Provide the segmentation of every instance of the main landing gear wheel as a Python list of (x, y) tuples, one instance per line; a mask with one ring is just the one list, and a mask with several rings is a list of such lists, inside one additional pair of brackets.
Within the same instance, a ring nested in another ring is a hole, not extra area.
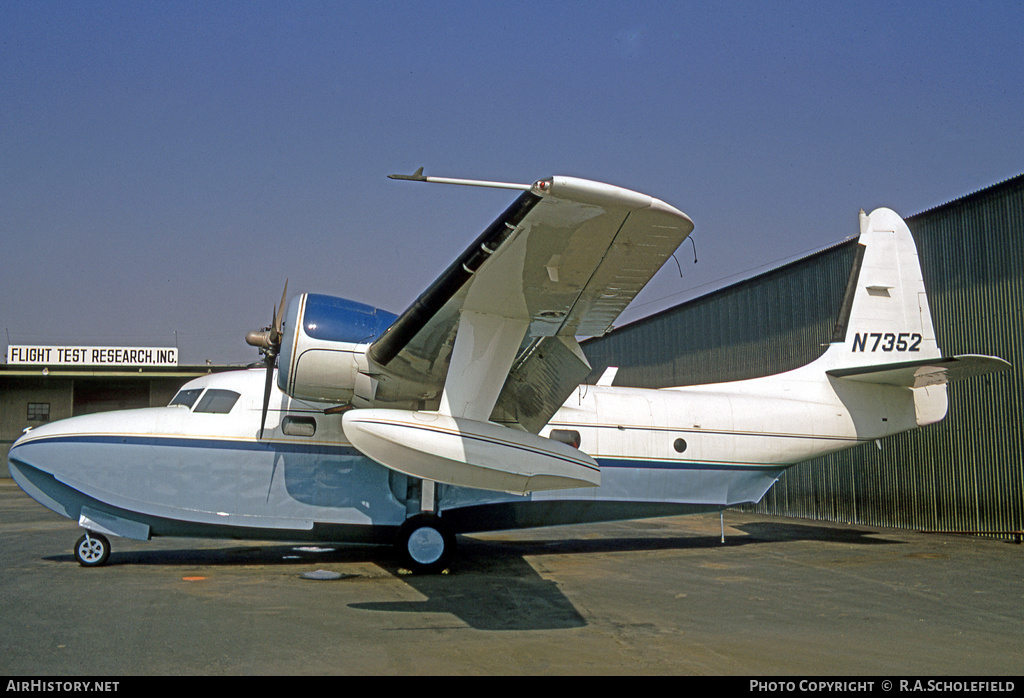
[(109, 540), (103, 535), (92, 532), (88, 532), (79, 538), (74, 547), (74, 554), (80, 565), (88, 567), (95, 567), (103, 565), (107, 562), (111, 551)]
[(397, 544), (398, 551), (403, 563), (415, 574), (436, 574), (444, 571), (449, 565), (455, 553), (456, 543), (455, 535), (440, 517), (430, 514), (419, 514), (406, 520), (400, 529)]

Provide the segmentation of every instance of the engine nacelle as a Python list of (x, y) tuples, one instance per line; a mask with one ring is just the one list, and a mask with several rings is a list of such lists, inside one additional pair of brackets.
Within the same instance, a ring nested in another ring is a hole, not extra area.
[(342, 404), (351, 402), (355, 382), (360, 366), (365, 364), (365, 351), (368, 345), (390, 326), (397, 316), (386, 311), (346, 299), (316, 294), (303, 294), (293, 298), (284, 317), (282, 338), (278, 364), (278, 385), (283, 392), (295, 398)]

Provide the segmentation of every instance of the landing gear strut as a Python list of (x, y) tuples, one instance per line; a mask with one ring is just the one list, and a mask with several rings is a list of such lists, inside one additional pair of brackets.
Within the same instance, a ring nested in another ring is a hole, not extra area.
[(436, 574), (444, 571), (449, 565), (455, 553), (456, 539), (449, 526), (438, 516), (426, 512), (409, 518), (400, 528), (396, 546), (403, 564), (416, 574)]
[(80, 565), (88, 567), (95, 567), (104, 565), (108, 560), (111, 550), (109, 540), (101, 534), (87, 531), (83, 536), (79, 538), (74, 547), (74, 554)]

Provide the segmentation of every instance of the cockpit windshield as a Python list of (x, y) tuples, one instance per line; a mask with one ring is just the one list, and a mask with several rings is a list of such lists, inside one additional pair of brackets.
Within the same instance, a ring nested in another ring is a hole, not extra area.
[(240, 396), (237, 392), (221, 389), (208, 389), (199, 402), (194, 411), (197, 412), (225, 414), (230, 411)]
[(169, 406), (181, 405), (190, 408), (194, 405), (196, 400), (203, 391), (202, 387), (193, 389), (184, 389), (179, 391), (170, 402)]
[(229, 413), (240, 396), (240, 394), (234, 391), (221, 389), (208, 389), (205, 393), (203, 388), (181, 389), (170, 402), (169, 406), (180, 405), (189, 408), (195, 407), (194, 411), (198, 413), (207, 413), (224, 414)]

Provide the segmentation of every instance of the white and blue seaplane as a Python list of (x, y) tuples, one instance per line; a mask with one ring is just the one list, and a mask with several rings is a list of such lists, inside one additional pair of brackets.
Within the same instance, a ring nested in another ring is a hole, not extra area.
[(728, 383), (656, 389), (613, 386), (611, 370), (593, 385), (580, 386), (591, 370), (577, 338), (602, 335), (694, 228), (688, 216), (663, 201), (611, 185), (559, 176), (524, 185), (424, 177), (421, 171), (395, 178), (522, 189), (514, 203), (401, 315), (322, 294), (284, 295), (271, 326), (246, 338), (264, 352), (264, 366), (204, 376), (185, 384), (168, 406), (79, 416), (30, 429), (12, 446), (8, 460), (14, 479), (35, 501), (78, 522), (85, 532), (73, 549), (81, 565), (103, 565), (110, 554), (109, 534), (136, 540), (167, 536), (396, 544), (408, 569), (427, 574), (449, 566), (458, 533), (714, 511), (759, 500), (787, 468), (808, 459), (939, 421), (947, 414), (947, 381), (1008, 367), (1001, 359), (977, 355), (944, 357), (937, 344), (914, 240), (902, 218), (886, 208), (861, 216), (858, 252), (833, 342), (816, 361), (782, 374)]

